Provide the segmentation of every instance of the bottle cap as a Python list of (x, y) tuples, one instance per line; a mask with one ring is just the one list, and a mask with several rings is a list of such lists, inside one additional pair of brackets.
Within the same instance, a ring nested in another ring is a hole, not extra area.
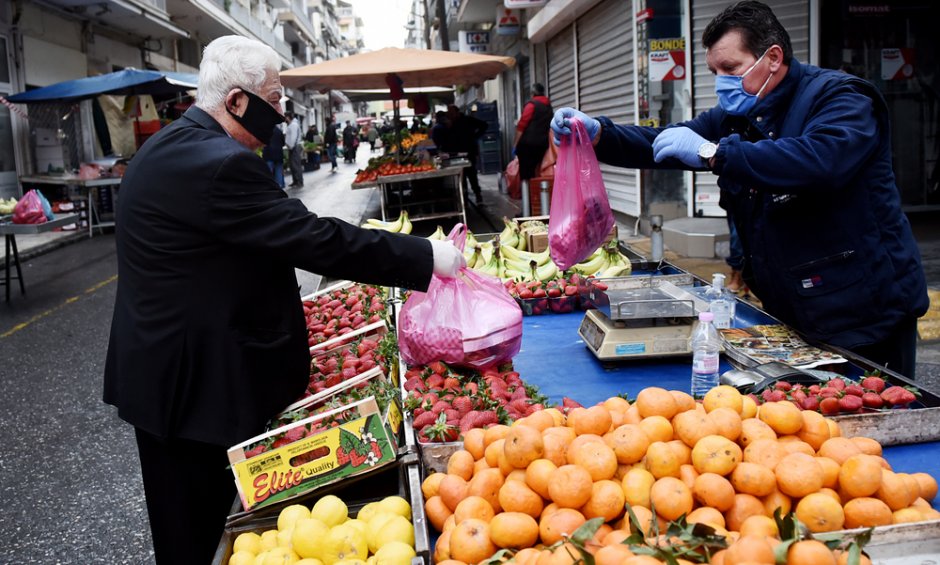
[(699, 312), (699, 320), (703, 322), (709, 322), (713, 321), (714, 317), (713, 313), (709, 311)]
[(713, 286), (718, 287), (724, 287), (725, 275), (720, 273), (713, 273)]

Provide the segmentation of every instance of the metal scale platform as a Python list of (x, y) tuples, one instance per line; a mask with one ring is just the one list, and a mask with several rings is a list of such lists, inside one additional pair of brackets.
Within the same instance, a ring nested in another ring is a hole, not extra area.
[(587, 311), (578, 331), (588, 348), (602, 361), (614, 361), (632, 359), (646, 359), (690, 355), (689, 339), (699, 312), (707, 310), (707, 303), (682, 287), (693, 287), (694, 281), (691, 274), (645, 275), (605, 279), (607, 290), (600, 290), (593, 286), (589, 292), (598, 309)]

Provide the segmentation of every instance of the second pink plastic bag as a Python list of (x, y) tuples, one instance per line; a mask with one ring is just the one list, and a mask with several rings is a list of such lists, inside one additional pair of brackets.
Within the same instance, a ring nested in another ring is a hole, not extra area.
[(34, 188), (25, 194), (15, 206), (13, 212), (12, 222), (16, 224), (41, 224), (46, 222), (48, 218), (44, 211), (42, 199), (41, 195)]
[(572, 134), (563, 137), (558, 151), (553, 192), (551, 202), (548, 237), (551, 258), (560, 270), (564, 270), (582, 261), (602, 245), (611, 231), (614, 221), (606, 191), (592, 143), (581, 120), (571, 119)]
[[(399, 316), (399, 348), (404, 359), (409, 365), (426, 364), (437, 360), (481, 370), (510, 359), (520, 351), (522, 332), (522, 313), (519, 306), (505, 289), (499, 279), (462, 268), (455, 278), (442, 278), (434, 275), (426, 293), (413, 292), (403, 306)], [(462, 251), (465, 243), (466, 227), (458, 223), (447, 237)]]

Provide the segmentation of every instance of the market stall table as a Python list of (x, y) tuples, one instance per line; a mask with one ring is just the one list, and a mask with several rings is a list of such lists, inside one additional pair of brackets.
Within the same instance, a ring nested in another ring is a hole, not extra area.
[(101, 177), (93, 179), (84, 179), (76, 176), (38, 175), (19, 176), (20, 183), (24, 185), (37, 184), (41, 185), (72, 186), (79, 188), (82, 192), (82, 197), (87, 200), (88, 221), (89, 235), (91, 237), (95, 228), (111, 227), (116, 224), (112, 221), (106, 222), (101, 220), (100, 213), (94, 203), (94, 190), (103, 187), (119, 187), (123, 177)]
[[(374, 181), (353, 184), (352, 189), (358, 189), (378, 187), (380, 194), (381, 217), (383, 221), (395, 215), (391, 209), (407, 210), (412, 221), (428, 220), (449, 217), (459, 217), (461, 222), (466, 224), (466, 216), (462, 186), (462, 177), (464, 165), (442, 167), (434, 170), (395, 175), (380, 176)], [(421, 195), (415, 190), (415, 183), (439, 178), (446, 184), (452, 183), (452, 191), (444, 188), (445, 194), (431, 196)]]
[[(16, 242), (15, 235), (25, 235), (43, 233), (77, 222), (79, 218), (78, 213), (59, 216), (42, 224), (15, 224), (11, 222), (0, 221), (0, 234), (5, 235), (5, 275), (3, 283), (6, 289), (6, 302), (10, 301), (11, 278), (18, 279), (22, 295), (25, 295), (25, 284), (22, 273)], [(16, 277), (11, 276), (11, 258), (17, 273)]]
[[(562, 398), (567, 396), (587, 406), (601, 402), (612, 396), (625, 393), (632, 399), (644, 388), (651, 386), (688, 391), (691, 383), (691, 359), (687, 357), (650, 361), (629, 361), (612, 364), (600, 362), (583, 343), (577, 331), (585, 313), (576, 312), (567, 314), (550, 314), (523, 317), (523, 339), (521, 351), (514, 359), (514, 367), (528, 383), (538, 386), (541, 393), (547, 396), (552, 403), (561, 404)], [(884, 456), (897, 472), (926, 472), (936, 478), (940, 478), (940, 442), (932, 442), (884, 447)], [(740, 327), (775, 322), (758, 310), (739, 303), (735, 324)], [(733, 368), (723, 358), (720, 372)], [(933, 501), (934, 508), (940, 510), (940, 496)]]

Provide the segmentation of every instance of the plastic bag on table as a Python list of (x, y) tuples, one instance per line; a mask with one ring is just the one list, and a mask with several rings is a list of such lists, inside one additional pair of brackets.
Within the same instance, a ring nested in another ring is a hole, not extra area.
[[(479, 369), (484, 369), (510, 359), (520, 351), (522, 332), (522, 313), (517, 303), (508, 293), (499, 279), (462, 268), (455, 278), (432, 277), (427, 293), (413, 292), (403, 306), (399, 316), (399, 348), (406, 362), (413, 365), (439, 361)], [(464, 224), (457, 224), (447, 237), (462, 251), (465, 244), (466, 230)]]
[(571, 135), (564, 136), (558, 150), (549, 221), (549, 245), (551, 258), (562, 271), (583, 260), (604, 243), (614, 224), (614, 219), (593, 146), (581, 120), (571, 119)]
[[(46, 222), (48, 218), (45, 212), (43, 202), (46, 199), (36, 190), (34, 189), (27, 192), (14, 208), (12, 222), (18, 224), (41, 224)], [(45, 206), (49, 206), (47, 200)]]

